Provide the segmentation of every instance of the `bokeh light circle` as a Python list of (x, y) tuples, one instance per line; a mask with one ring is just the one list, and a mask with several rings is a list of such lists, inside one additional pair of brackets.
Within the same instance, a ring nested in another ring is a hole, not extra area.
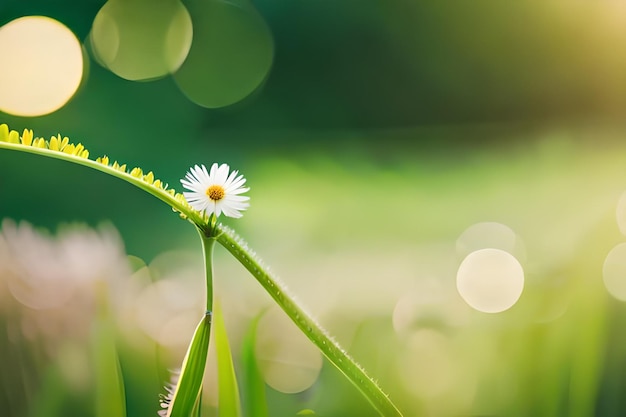
[(508, 226), (497, 222), (496, 222), (481, 222), (472, 225), (465, 230), (459, 237), (456, 242), (457, 252), (462, 259), (473, 251), (485, 248), (493, 248), (503, 250), (512, 254), (518, 259), (522, 260), (526, 257), (524, 244), (517, 234)]
[(515, 257), (503, 250), (491, 248), (487, 248), (472, 252), (463, 260), (457, 272), (457, 289), (462, 298), (473, 308), (479, 311), (489, 313), (497, 313), (507, 310), (515, 304), (521, 295), (524, 285), (524, 272), (522, 267)]
[(281, 310), (271, 309), (265, 313), (258, 323), (255, 353), (263, 376), (267, 384), (276, 390), (285, 393), (295, 393), (303, 391), (310, 387), (318, 378), (323, 362), (319, 351)]
[(621, 243), (614, 247), (607, 256), (603, 265), (603, 282), (608, 292), (615, 298), (621, 301), (626, 301), (626, 243)]
[(80, 85), (83, 75), (84, 63), (82, 46), (71, 30), (56, 20), (42, 16), (28, 16), (13, 20), (0, 28), (0, 54), (3, 58), (3, 63), (0, 67), (0, 110), (6, 113), (21, 116), (38, 116), (50, 113), (64, 106), (76, 92)]
[(185, 59), (191, 45), (193, 34), (191, 17), (183, 4), (178, 0), (160, 0), (156, 2), (152, 0), (109, 0), (100, 10), (94, 20), (90, 36), (90, 43), (95, 60), (120, 77), (133, 81), (154, 79), (165, 76), (177, 70)]
[(182, 92), (193, 102), (206, 108), (220, 108), (236, 103), (247, 97), (259, 87), (267, 77), (273, 61), (273, 40), (270, 30), (257, 10), (248, 2), (235, 3), (231, 1), (215, 0), (200, 1), (189, 3), (194, 25), (194, 39), (186, 60), (173, 77)]

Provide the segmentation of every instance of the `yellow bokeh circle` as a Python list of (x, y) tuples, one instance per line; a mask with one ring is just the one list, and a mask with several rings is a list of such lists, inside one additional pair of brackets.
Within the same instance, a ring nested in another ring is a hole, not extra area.
[(133, 81), (154, 79), (165, 76), (178, 69), (185, 59), (191, 45), (193, 34), (191, 18), (185, 6), (178, 0), (132, 0), (108, 0), (95, 17), (90, 34), (90, 46), (95, 59), (99, 64), (107, 68), (120, 77)]
[(80, 85), (83, 75), (84, 64), (82, 46), (71, 30), (61, 23), (51, 18), (42, 16), (28, 16), (13, 20), (0, 28), (0, 55), (3, 59), (3, 63), (0, 67), (0, 110), (6, 113), (21, 116), (37, 116), (51, 113), (66, 104), (75, 93)]

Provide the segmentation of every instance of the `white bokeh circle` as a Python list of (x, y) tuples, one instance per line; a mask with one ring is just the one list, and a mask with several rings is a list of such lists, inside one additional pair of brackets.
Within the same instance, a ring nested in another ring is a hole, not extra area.
[(524, 285), (524, 272), (522, 267), (515, 257), (509, 253), (500, 249), (486, 248), (471, 252), (462, 262), (457, 271), (457, 289), (462, 298), (473, 308), (479, 311), (489, 313), (496, 313), (504, 311), (512, 307), (518, 300), (522, 293)]

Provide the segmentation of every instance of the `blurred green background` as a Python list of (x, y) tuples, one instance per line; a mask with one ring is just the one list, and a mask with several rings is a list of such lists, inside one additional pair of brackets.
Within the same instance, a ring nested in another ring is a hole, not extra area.
[[(39, 137), (60, 134), (85, 145), (94, 157), (102, 155), (145, 169), (179, 190), (179, 180), (193, 164), (223, 162), (247, 176), (252, 205), (241, 220), (229, 221), (313, 313), (386, 389), (407, 416), (621, 416), (625, 414), (626, 340), (622, 331), (626, 318), (626, 255), (606, 256), (625, 239), (626, 209), (620, 199), (626, 187), (626, 6), (620, 2), (372, 1), (253, 1), (270, 31), (273, 43), (272, 66), (258, 87), (242, 100), (222, 108), (205, 108), (188, 99), (172, 76), (138, 82), (123, 79), (95, 62), (87, 36), (104, 1), (1, 1), (0, 25), (25, 15), (48, 15), (68, 26), (85, 45), (90, 57), (83, 83), (69, 104), (46, 116), (22, 117), (0, 112), (0, 121), (17, 130), (32, 128)], [(202, 303), (193, 289), (202, 284), (200, 243), (192, 226), (181, 221), (167, 206), (121, 181), (59, 161), (0, 150), (0, 217), (51, 230), (55, 238), (16, 238), (6, 222), (0, 240), (0, 277), (28, 276), (23, 265), (39, 260), (10, 255), (58, 245), (65, 240), (60, 224), (81, 222), (95, 228), (104, 223), (115, 228), (132, 263), (120, 276), (129, 277), (128, 302), (114, 311), (121, 322), (118, 342), (126, 386), (129, 415), (155, 415), (167, 371), (180, 361)], [(31, 315), (56, 316), (64, 329), (63, 306), (31, 308), (9, 300), (16, 290), (7, 283), (0, 292), (5, 332), (0, 338), (1, 379), (0, 406), (11, 416), (93, 415), (90, 370), (85, 339), (69, 331), (68, 343), (30, 330)], [(496, 315), (470, 309), (456, 290), (456, 273), (467, 252), (464, 231), (483, 222), (497, 223), (515, 236), (513, 246), (484, 229), (469, 246), (502, 248), (513, 254), (525, 270), (524, 292), (514, 307)], [(272, 416), (291, 416), (308, 407), (322, 416), (375, 416), (375, 412), (328, 362), (321, 364), (306, 342), (293, 346), (284, 349), (303, 352), (278, 380), (304, 381), (299, 387), (270, 383), (268, 399)], [(269, 333), (285, 317), (265, 311), (272, 303), (246, 272), (218, 247), (216, 283), (235, 354), (251, 319), (264, 312)], [(20, 62), (3, 55), (3, 66), (45, 66), (46, 62)], [(215, 415), (212, 386), (207, 382), (207, 415)], [(161, 281), (173, 298), (150, 296)], [(201, 0), (185, 3), (195, 24)], [(150, 310), (158, 324), (140, 319)], [(281, 361), (258, 355), (261, 365)], [(180, 328), (179, 334), (168, 342), (167, 332)]]

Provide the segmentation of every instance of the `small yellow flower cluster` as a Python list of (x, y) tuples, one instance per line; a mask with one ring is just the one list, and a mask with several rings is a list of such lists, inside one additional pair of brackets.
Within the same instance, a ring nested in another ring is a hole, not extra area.
[(38, 137), (35, 138), (32, 130), (24, 129), (21, 138), (17, 131), (13, 130), (9, 131), (8, 124), (0, 124), (0, 141), (38, 148), (48, 149), (54, 151), (62, 152), (71, 155), (77, 156), (83, 158), (88, 158), (89, 154), (88, 150), (81, 144), (76, 145), (69, 143), (69, 138), (65, 137), (63, 138), (59, 135), (51, 137), (48, 142), (44, 138)]
[[(39, 137), (34, 137), (32, 130), (24, 129), (21, 137), (16, 130), (9, 130), (8, 124), (0, 124), (0, 143), (3, 142), (10, 144), (20, 145), (28, 147), (44, 149), (78, 157), (80, 158), (89, 159), (89, 151), (81, 144), (75, 145), (69, 142), (69, 138), (58, 135), (51, 137), (49, 141)], [(192, 211), (193, 209), (189, 204), (182, 193), (178, 193), (173, 189), (167, 187), (169, 185), (156, 178), (151, 170), (146, 175), (140, 167), (132, 168), (129, 172), (126, 164), (119, 164), (116, 160), (111, 165), (108, 156), (103, 156), (95, 159), (96, 163), (103, 165), (114, 170), (131, 176), (156, 189), (160, 192), (164, 192), (173, 198), (182, 206)], [(186, 218), (184, 214), (180, 213), (181, 217)]]

